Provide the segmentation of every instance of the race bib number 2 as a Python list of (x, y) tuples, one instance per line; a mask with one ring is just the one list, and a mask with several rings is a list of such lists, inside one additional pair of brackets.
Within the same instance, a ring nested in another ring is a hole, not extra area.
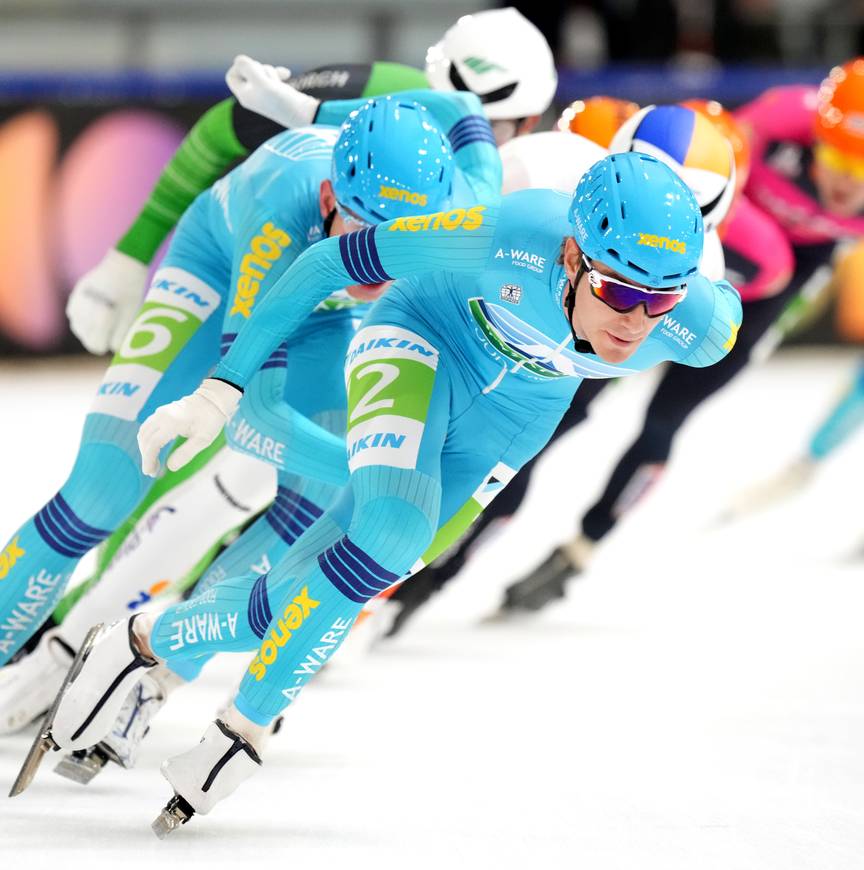
[(406, 329), (388, 326), (372, 326), (359, 330), (348, 349), (346, 375), (348, 398), (347, 448), (351, 472), (363, 466), (376, 465), (415, 469), (429, 408), (438, 362), (438, 351), (424, 338)]
[(101, 384), (92, 411), (128, 420), (135, 420), (163, 375), (197, 330), (220, 305), (220, 294), (199, 279), (182, 269), (166, 267), (155, 274), (147, 296)]

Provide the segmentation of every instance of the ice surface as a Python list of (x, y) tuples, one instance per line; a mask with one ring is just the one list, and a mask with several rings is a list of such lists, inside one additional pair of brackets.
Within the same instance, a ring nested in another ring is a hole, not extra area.
[[(791, 460), (845, 381), (855, 358), (851, 352), (798, 352), (747, 373), (691, 419), (679, 440), (673, 467), (655, 491), (608, 540), (588, 577), (572, 585), (568, 599), (529, 621), (495, 626), (477, 624), (499, 601), (502, 586), (545, 555), (597, 493), (607, 469), (636, 426), (650, 378), (619, 384), (597, 403), (591, 423), (557, 444), (541, 467), (524, 511), (478, 553), (460, 578), (397, 640), (360, 660), (333, 664), (287, 713), (283, 732), (271, 743), (262, 772), (210, 814), (159, 843), (148, 827), (171, 793), (158, 771), (159, 761), (197, 741), (244, 666), (242, 656), (213, 661), (197, 684), (174, 697), (155, 725), (136, 772), (109, 769), (85, 790), (52, 774), (47, 762), (27, 794), (0, 804), (0, 866), (28, 868), (277, 867), (426, 868), (583, 868), (591, 870), (859, 870), (864, 864), (864, 564), (847, 558), (864, 536), (861, 501), (864, 442), (860, 436), (831, 457), (809, 491), (775, 509), (728, 527), (712, 528), (711, 521), (728, 496)], [(72, 460), (79, 428), (101, 366), (55, 364), (0, 367), (2, 492), (0, 534), (3, 538), (55, 491)], [(0, 784), (7, 790), (32, 738), (32, 732), (0, 741)]]

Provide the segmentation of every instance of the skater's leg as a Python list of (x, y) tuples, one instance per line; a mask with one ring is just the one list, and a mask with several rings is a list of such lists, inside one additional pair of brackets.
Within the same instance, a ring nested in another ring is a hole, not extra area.
[[(463, 569), (472, 552), (492, 525), (510, 519), (521, 505), (528, 490), (533, 472), (542, 452), (527, 461), (503, 490), (480, 515), (463, 537), (436, 559), (408, 583), (402, 583), (390, 596), (390, 615), (382, 621), (388, 637), (399, 632), (414, 613)], [(610, 381), (597, 379), (583, 382), (557, 427), (549, 443), (550, 444), (587, 418), (588, 406)]]
[(225, 281), (227, 266), (215, 259), (203, 263), (198, 247), (192, 243), (200, 234), (193, 215), (188, 234), (180, 229), (163, 267), (157, 272), (137, 318), (106, 373), (84, 427), (81, 444), (71, 474), (55, 496), (12, 536), (0, 555), (0, 662), (5, 663), (52, 611), (79, 559), (127, 517), (153, 483), (141, 473), (136, 439), (138, 426), (154, 409), (185, 394), (204, 375), (217, 357), (219, 318), (211, 316), (221, 305), (220, 282)]
[(694, 369), (684, 366), (671, 365), (663, 375), (647, 410), (642, 430), (615, 468), (601, 497), (586, 513), (582, 521), (582, 532), (591, 542), (597, 542), (611, 530), (619, 519), (643, 497), (659, 478), (670, 455), (674, 437), (693, 410), (727, 384), (747, 366), (754, 348), (777, 317), (795, 288), (788, 288), (776, 296), (743, 304), (744, 317), (734, 348), (720, 362), (705, 369)]
[(809, 458), (815, 462), (820, 461), (849, 438), (864, 422), (864, 362), (861, 362), (853, 382), (811, 439), (808, 449)]

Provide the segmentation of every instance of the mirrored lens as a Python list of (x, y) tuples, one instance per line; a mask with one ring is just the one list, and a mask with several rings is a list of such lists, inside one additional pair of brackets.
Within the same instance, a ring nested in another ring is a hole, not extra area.
[(671, 311), (686, 295), (686, 285), (676, 288), (674, 292), (667, 291), (653, 292), (617, 282), (604, 276), (592, 269), (589, 273), (589, 282), (593, 295), (618, 312), (625, 313), (644, 303), (648, 317), (658, 317)]

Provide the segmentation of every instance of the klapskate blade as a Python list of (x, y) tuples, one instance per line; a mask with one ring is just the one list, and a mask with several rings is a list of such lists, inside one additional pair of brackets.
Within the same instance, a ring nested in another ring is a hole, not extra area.
[(9, 793), (9, 797), (17, 796), (27, 789), (32, 782), (45, 755), (56, 746), (51, 736), (51, 728), (59, 705), (69, 685), (79, 672), (94, 643), (95, 638), (103, 625), (99, 624), (91, 628), (85, 638), (50, 708), (44, 718), (34, 741)]

